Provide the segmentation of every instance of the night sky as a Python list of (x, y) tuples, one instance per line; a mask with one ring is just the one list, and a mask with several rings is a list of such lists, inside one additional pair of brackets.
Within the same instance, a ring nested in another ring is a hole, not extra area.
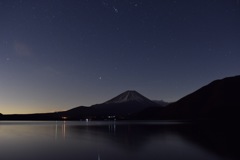
[(25, 113), (44, 112), (65, 110), (82, 105), (90, 105), (103, 102), (127, 90), (135, 90), (151, 99), (164, 100), (170, 102), (175, 101), (216, 79), (238, 75), (240, 70), (240, 0), (235, 0), (0, 0), (0, 112), (5, 114), (14, 113)]

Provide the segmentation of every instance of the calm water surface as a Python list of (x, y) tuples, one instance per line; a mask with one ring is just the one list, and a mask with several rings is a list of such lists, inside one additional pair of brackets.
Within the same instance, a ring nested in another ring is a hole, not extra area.
[(184, 123), (170, 122), (82, 122), (70, 122), (66, 121), (50, 122), (32, 122), (0, 121), (0, 160), (40, 160), (44, 159), (69, 160), (74, 160), (78, 159), (87, 160), (171, 160), (224, 160), (239, 159), (238, 148), (233, 145), (239, 145), (239, 139), (236, 138), (234, 132), (229, 129), (218, 128), (208, 127), (207, 128)]

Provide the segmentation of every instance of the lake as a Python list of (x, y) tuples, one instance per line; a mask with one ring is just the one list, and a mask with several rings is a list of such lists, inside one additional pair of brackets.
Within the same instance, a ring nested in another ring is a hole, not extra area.
[(117, 121), (91, 121), (87, 122), (83, 121), (74, 122), (68, 121), (50, 121), (43, 122), (27, 121), (0, 121), (0, 160), (41, 160), (45, 159), (68, 160), (74, 160), (78, 159), (87, 160), (172, 160), (224, 160), (239, 159), (238, 147), (239, 143), (238, 132), (230, 128), (210, 126), (206, 127), (201, 125), (194, 125), (190, 123), (163, 121), (153, 121), (149, 122), (141, 121), (134, 121), (130, 122), (124, 121), (119, 122)]

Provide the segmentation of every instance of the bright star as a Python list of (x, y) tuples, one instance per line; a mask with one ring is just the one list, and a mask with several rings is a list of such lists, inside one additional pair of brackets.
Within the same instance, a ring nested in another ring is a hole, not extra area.
[(117, 12), (118, 14), (118, 9), (113, 6), (113, 8), (116, 14)]

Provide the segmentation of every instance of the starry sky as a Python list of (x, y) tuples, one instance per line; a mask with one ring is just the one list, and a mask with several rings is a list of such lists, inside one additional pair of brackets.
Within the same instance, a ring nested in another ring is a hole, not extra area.
[(172, 102), (177, 100), (216, 79), (238, 75), (240, 70), (240, 0), (33, 0), (0, 0), (0, 113), (6, 114), (17, 113), (27, 113), (46, 112), (66, 110), (81, 105), (87, 106), (104, 102), (117, 95), (127, 90), (136, 90), (150, 99), (161, 100)]

